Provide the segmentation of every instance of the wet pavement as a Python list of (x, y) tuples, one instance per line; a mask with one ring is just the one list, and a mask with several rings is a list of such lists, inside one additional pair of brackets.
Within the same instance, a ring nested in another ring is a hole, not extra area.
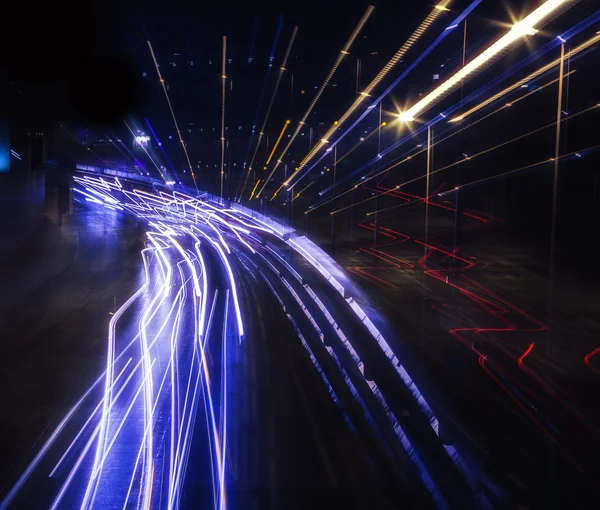
[(105, 216), (84, 208), (73, 215), (59, 215), (51, 209), (20, 247), (2, 262), (0, 273), (0, 332), (2, 340), (0, 374), (3, 390), (0, 394), (3, 416), (0, 427), (2, 466), (0, 470), (1, 485), (5, 488), (31, 460), (47, 430), (58, 423), (70, 407), (101, 373), (105, 364), (107, 327), (110, 315), (138, 284), (140, 276), (140, 232), (135, 223), (112, 215)]
[[(587, 357), (598, 345), (600, 329), (600, 295), (592, 285), (557, 273), (550, 279), (547, 254), (528, 243), (502, 232), (488, 217), (485, 222), (471, 217), (464, 220), (460, 251), (454, 252), (451, 218), (430, 214), (427, 238), (423, 222), (423, 207), (406, 215), (388, 214), (381, 218), (376, 245), (372, 217), (350, 230), (347, 225), (335, 229), (335, 259), (352, 273), (352, 279), (366, 290), (376, 308), (386, 317), (395, 335), (395, 349), (440, 418), (440, 434), (458, 447), (490, 479), (490, 490), (508, 494), (508, 507), (532, 508), (596, 508), (600, 476), (596, 460), (600, 450), (600, 409), (596, 396), (600, 387), (597, 358)], [(310, 230), (326, 251), (332, 251), (329, 221), (313, 219)]]

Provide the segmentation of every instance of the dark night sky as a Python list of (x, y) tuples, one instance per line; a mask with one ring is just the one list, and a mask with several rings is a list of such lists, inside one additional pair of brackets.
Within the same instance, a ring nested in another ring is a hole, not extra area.
[[(302, 69), (302, 74), (320, 80), (369, 3), (365, 1), (286, 2), (278, 6), (271, 2), (169, 2), (148, 0), (144, 2), (105, 2), (81, 3), (75, 8), (72, 3), (63, 1), (32, 5), (15, 1), (3, 23), (12, 30), (2, 32), (0, 43), (4, 72), (20, 90), (33, 98), (36, 115), (47, 112), (47, 119), (68, 114), (76, 120), (102, 123), (113, 118), (119, 119), (124, 111), (144, 109), (139, 99), (144, 97), (139, 72), (148, 56), (144, 40), (148, 33), (158, 51), (182, 51), (186, 46), (201, 59), (220, 56), (221, 35), (228, 35), (229, 54), (246, 57), (254, 40), (256, 58), (268, 54), (280, 14), (284, 17), (284, 29), (279, 45), (279, 55), (286, 43), (293, 24), (301, 27), (293, 50), (311, 64)], [(397, 45), (431, 7), (426, 5), (411, 8), (410, 4), (403, 6), (400, 12), (396, 2), (375, 2), (377, 8), (365, 30), (370, 47), (394, 52)]]

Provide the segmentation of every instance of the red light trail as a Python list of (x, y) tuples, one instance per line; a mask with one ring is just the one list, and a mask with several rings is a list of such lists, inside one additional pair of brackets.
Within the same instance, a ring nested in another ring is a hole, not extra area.
[[(599, 438), (597, 429), (571, 403), (568, 394), (539, 372), (544, 356), (533, 352), (537, 342), (530, 341), (524, 348), (501, 338), (509, 332), (519, 338), (524, 334), (542, 334), (548, 330), (546, 325), (517, 306), (463, 273), (471, 270), (485, 268), (488, 264), (435, 244), (427, 239), (413, 239), (413, 242), (428, 248), (415, 265), (392, 254), (388, 251), (410, 240), (409, 236), (387, 227), (379, 226), (379, 233), (387, 239), (381, 244), (361, 246), (360, 251), (384, 261), (386, 266), (365, 265), (346, 267), (349, 271), (381, 287), (395, 290), (399, 288), (391, 278), (387, 279), (374, 272), (401, 270), (414, 270), (417, 265), (422, 267), (423, 274), (455, 289), (474, 304), (475, 308), (453, 307), (446, 304), (433, 305), (434, 309), (450, 318), (467, 325), (448, 329), (452, 336), (478, 355), (480, 368), (497, 384), (501, 387), (528, 417), (559, 449), (566, 460), (585, 476), (589, 476), (566, 446), (561, 434), (552, 422), (560, 426), (562, 432), (570, 431), (574, 438), (580, 439), (582, 427), (589, 441), (596, 443)], [(400, 207), (421, 202), (453, 212), (455, 208), (432, 200), (437, 191), (428, 198), (385, 187), (381, 184), (385, 174), (372, 189), (363, 184), (364, 189), (396, 197), (404, 202)], [(463, 215), (478, 222), (474, 227), (490, 223), (483, 213), (462, 211)], [(489, 319), (483, 319), (487, 326), (475, 325), (467, 312), (483, 311)], [(585, 356), (584, 362), (592, 371), (600, 372), (589, 360), (600, 352), (599, 346)], [(470, 335), (476, 335), (475, 341), (483, 343), (489, 351), (486, 355), (477, 349)], [(512, 376), (509, 371), (515, 362), (527, 380), (523, 380), (518, 374)], [(358, 224), (362, 228), (375, 231), (375, 222)], [(566, 414), (556, 413), (555, 404), (559, 404)]]

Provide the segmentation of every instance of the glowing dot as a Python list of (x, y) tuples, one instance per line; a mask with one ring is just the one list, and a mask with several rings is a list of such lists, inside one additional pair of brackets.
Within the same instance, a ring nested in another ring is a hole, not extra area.
[(411, 115), (406, 112), (402, 112), (398, 115), (398, 119), (402, 122), (410, 122), (414, 120), (414, 119)]

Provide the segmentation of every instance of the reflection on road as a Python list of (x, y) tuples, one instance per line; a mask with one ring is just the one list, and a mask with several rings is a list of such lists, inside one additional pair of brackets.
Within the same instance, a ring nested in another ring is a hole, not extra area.
[(180, 506), (192, 441), (201, 441), (203, 458), (204, 473), (193, 473), (210, 485), (213, 509), (228, 508), (227, 488), (233, 462), (229, 444), (233, 367), (242, 344), (247, 341), (244, 326), (245, 309), (240, 305), (239, 274), (246, 272), (265, 282), (285, 313), (337, 408), (343, 413), (348, 427), (375, 435), (384, 445), (391, 463), (400, 470), (409, 470), (425, 489), (424, 494), (439, 508), (486, 504), (477, 475), (468, 470), (455, 448), (440, 441), (438, 419), (376, 326), (336, 276), (334, 263), (310, 241), (251, 211), (225, 207), (209, 196), (194, 197), (174, 191), (142, 189), (130, 183), (84, 175), (75, 178), (76, 199), (89, 206), (106, 209), (112, 214), (133, 214), (147, 223), (147, 246), (142, 252), (145, 278), (142, 285), (111, 317), (108, 328), (106, 369), (62, 419), (4, 499), (1, 509), (17, 503), (26, 505), (28, 495), (44, 477), (50, 477), (51, 508), (67, 506), (114, 508), (170, 508)]

